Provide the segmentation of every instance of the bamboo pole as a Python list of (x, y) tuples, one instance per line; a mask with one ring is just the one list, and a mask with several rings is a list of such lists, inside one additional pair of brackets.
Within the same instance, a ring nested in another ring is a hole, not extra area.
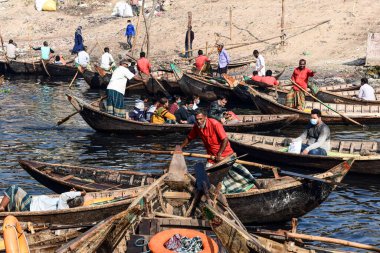
[(232, 42), (232, 8), (230, 5), (229, 14), (229, 18), (230, 32), (230, 39)]
[[(133, 39), (132, 46), (132, 50), (131, 48), (132, 53), (132, 57), (134, 53), (134, 49), (137, 47), (135, 46), (137, 43), (138, 37), (140, 29), (140, 23), (141, 17), (143, 14), (143, 8), (142, 8), (139, 13), (139, 14), (136, 26), (136, 33)], [(143, 0), (143, 5), (145, 4), (145, 0)]]
[(284, 39), (285, 39), (284, 27), (285, 21), (285, 0), (281, 0), (282, 4), (281, 22), (281, 44), (283, 47), (285, 43)]
[(187, 39), (188, 37), (187, 44), (188, 45), (187, 52), (188, 50), (187, 55), (189, 59), (190, 57), (190, 53), (192, 57), (192, 53), (191, 36), (192, 19), (192, 12), (188, 12), (188, 24)]
[(376, 252), (380, 252), (380, 248), (375, 247), (370, 245), (353, 242), (352, 242), (345, 240), (332, 238), (317, 236), (302, 234), (287, 232), (285, 232), (285, 236), (289, 238), (300, 239), (312, 241), (317, 241), (331, 243), (338, 244), (346, 246), (358, 248), (367, 250), (371, 250)]

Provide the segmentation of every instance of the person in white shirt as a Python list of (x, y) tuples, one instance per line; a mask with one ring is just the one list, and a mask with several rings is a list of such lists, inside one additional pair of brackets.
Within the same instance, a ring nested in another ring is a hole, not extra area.
[(77, 57), (75, 59), (75, 63), (78, 65), (84, 67), (82, 68), (87, 68), (89, 65), (90, 61), (90, 57), (88, 53), (86, 52), (87, 48), (85, 45), (84, 50), (83, 50), (79, 52)]
[(5, 190), (3, 198), (0, 204), (0, 211), (12, 211), (10, 212), (19, 211), (41, 211), (58, 210), (76, 207), (84, 205), (84, 197), (86, 194), (85, 190), (81, 192), (77, 191), (72, 191), (63, 193), (58, 197), (50, 197), (45, 195), (35, 196), (31, 196), (20, 187), (13, 185)]
[(258, 50), (254, 50), (253, 53), (253, 54), (256, 59), (256, 65), (255, 70), (258, 71), (258, 76), (265, 76), (266, 71), (265, 66), (265, 62), (264, 58), (261, 54), (260, 55)]
[(15, 60), (17, 56), (16, 52), (17, 48), (17, 44), (11, 39), (10, 39), (8, 44), (6, 46), (6, 56), (8, 59)]
[(368, 79), (366, 78), (362, 78), (361, 81), (361, 86), (359, 91), (358, 98), (365, 100), (369, 100), (373, 101), (376, 100), (375, 92), (373, 88), (368, 84)]
[(115, 66), (115, 62), (113, 57), (112, 56), (109, 52), (110, 51), (108, 47), (105, 47), (104, 49), (104, 53), (101, 57), (101, 68), (105, 70), (106, 71), (110, 71), (113, 66)]
[(111, 79), (107, 87), (107, 112), (118, 117), (126, 118), (126, 112), (124, 104), (124, 96), (127, 83), (128, 80), (134, 79), (138, 81), (145, 81), (139, 77), (134, 75), (128, 68), (128, 61), (124, 59), (120, 61), (120, 66), (116, 68), (112, 75)]

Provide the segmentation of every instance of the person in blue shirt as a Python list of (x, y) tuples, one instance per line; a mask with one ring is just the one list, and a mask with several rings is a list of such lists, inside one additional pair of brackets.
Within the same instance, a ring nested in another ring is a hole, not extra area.
[(51, 57), (51, 53), (54, 53), (54, 49), (53, 51), (48, 45), (48, 42), (46, 41), (44, 41), (42, 47), (32, 47), (33, 50), (40, 50), (41, 52), (41, 58), (44, 60), (49, 61)]
[(72, 50), (72, 54), (75, 54), (83, 50), (84, 50), (84, 46), (83, 42), (84, 42), (82, 34), (82, 26), (79, 26), (76, 31), (74, 40), (75, 42), (74, 46)]
[(136, 36), (135, 35), (135, 28), (133, 24), (132, 25), (131, 20), (128, 20), (127, 23), (126, 31), (125, 35), (127, 38), (127, 42), (129, 46), (130, 49), (132, 49), (132, 41), (131, 43), (132, 37)]
[(143, 122), (147, 122), (147, 120), (145, 118), (145, 113), (144, 109), (145, 109), (144, 103), (145, 102), (139, 99), (135, 101), (135, 105), (133, 109), (129, 114), (130, 119), (137, 121)]

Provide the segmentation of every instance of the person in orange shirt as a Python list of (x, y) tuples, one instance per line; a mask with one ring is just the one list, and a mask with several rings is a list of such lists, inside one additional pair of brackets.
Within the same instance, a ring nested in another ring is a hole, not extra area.
[(266, 76), (265, 77), (261, 77), (261, 82), (267, 84), (269, 86), (275, 86), (279, 85), (279, 83), (277, 79), (276, 78), (272, 76), (272, 72), (271, 70), (267, 70), (266, 72)]
[[(311, 71), (310, 69), (306, 68), (306, 60), (302, 59), (299, 62), (299, 67), (295, 68), (291, 78), (292, 80), (304, 89), (306, 90), (308, 86), (308, 78), (314, 76), (316, 72)], [(300, 110), (303, 110), (305, 103), (305, 96), (304, 92), (300, 90), (297, 86), (294, 85), (287, 95), (286, 100), (286, 106)]]
[(251, 80), (255, 81), (256, 82), (263, 82), (261, 81), (262, 77), (258, 75), (258, 70), (257, 72), (256, 70), (252, 72), (252, 75)]
[(143, 79), (149, 78), (150, 77), (151, 69), (151, 65), (148, 59), (146, 58), (145, 57), (145, 52), (140, 52), (140, 58), (141, 59), (137, 60), (137, 67), (140, 72), (141, 75)]
[(197, 70), (202, 71), (205, 63), (210, 60), (209, 59), (207, 56), (203, 55), (203, 50), (198, 50), (198, 56), (195, 61), (195, 66)]

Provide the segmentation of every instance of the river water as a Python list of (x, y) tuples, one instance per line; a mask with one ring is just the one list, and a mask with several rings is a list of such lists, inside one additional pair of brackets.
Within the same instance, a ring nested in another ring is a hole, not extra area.
[[(42, 186), (18, 166), (18, 159), (35, 160), (54, 163), (63, 163), (75, 165), (94, 166), (115, 169), (134, 169), (148, 172), (158, 172), (169, 163), (171, 157), (131, 153), (126, 152), (130, 148), (161, 149), (172, 148), (183, 141), (184, 136), (177, 134), (162, 136), (126, 136), (97, 133), (86, 124), (78, 114), (62, 125), (56, 128), (56, 122), (75, 111), (65, 98), (65, 93), (73, 94), (88, 101), (94, 100), (99, 97), (99, 91), (89, 91), (83, 80), (78, 80), (75, 87), (69, 91), (67, 82), (52, 82), (33, 77), (29, 79), (17, 80), (8, 80), (0, 89), (0, 179), (0, 189), (4, 189), (14, 183), (34, 194), (52, 193), (49, 189)], [(328, 236), (380, 246), (380, 177), (349, 175), (344, 181), (349, 186), (337, 188), (321, 206), (299, 219), (298, 231), (314, 235)], [(360, 128), (346, 127), (332, 127), (333, 137), (343, 139), (357, 139), (380, 140), (380, 127), (363, 132)], [(189, 145), (187, 151), (204, 152), (203, 146), (197, 141)], [(295, 136), (301, 132), (300, 128), (290, 127), (280, 133)], [(189, 168), (199, 159), (187, 158)], [(128, 104), (132, 105), (133, 97)]]

